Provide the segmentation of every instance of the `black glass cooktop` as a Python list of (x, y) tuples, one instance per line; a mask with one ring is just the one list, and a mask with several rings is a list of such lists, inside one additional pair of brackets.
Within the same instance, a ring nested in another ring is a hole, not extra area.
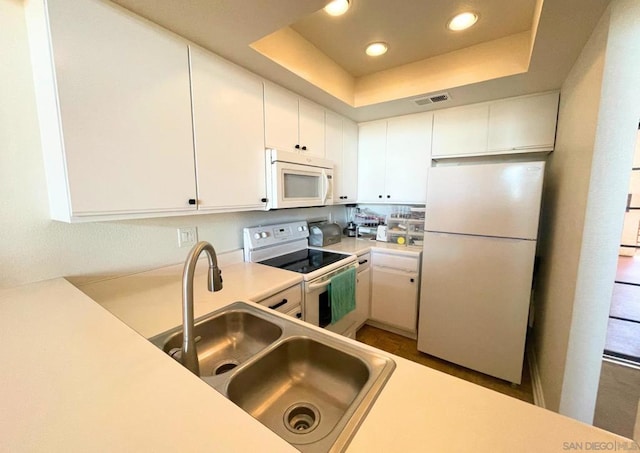
[(336, 262), (347, 257), (348, 255), (313, 249), (306, 249), (258, 262), (261, 264), (305, 274), (316, 270)]

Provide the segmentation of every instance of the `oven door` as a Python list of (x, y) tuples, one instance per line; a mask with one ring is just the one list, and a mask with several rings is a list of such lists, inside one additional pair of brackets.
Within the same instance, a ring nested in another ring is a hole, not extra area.
[(310, 166), (285, 162), (273, 162), (271, 166), (271, 181), (270, 208), (285, 208), (319, 206), (333, 204), (333, 173), (331, 169)]
[(349, 332), (354, 326), (356, 321), (355, 316), (356, 310), (351, 311), (334, 324), (331, 324), (331, 301), (329, 287), (332, 277), (351, 268), (357, 267), (357, 263), (352, 263), (308, 282), (304, 284), (305, 289), (304, 300), (304, 320), (312, 324), (326, 329), (342, 335)]

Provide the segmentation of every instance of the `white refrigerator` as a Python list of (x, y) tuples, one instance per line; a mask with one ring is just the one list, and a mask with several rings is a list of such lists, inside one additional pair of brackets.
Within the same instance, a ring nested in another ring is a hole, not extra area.
[(427, 194), (418, 337), (418, 350), (480, 372), (519, 384), (521, 380), (544, 172), (544, 162), (518, 162), (436, 166), (430, 169)]

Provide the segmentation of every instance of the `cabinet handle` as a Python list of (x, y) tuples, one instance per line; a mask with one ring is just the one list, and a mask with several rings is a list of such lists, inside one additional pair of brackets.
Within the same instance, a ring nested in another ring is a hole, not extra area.
[(261, 198), (261, 202), (265, 203), (269, 201), (268, 200), (267, 198)]
[(295, 147), (295, 149), (300, 149), (300, 145), (298, 144), (296, 144)]
[(297, 313), (296, 314), (296, 318), (301, 319), (302, 315), (303, 314), (299, 312)]
[(271, 306), (268, 307), (271, 309), (276, 309), (283, 305), (285, 305), (288, 301), (285, 297), (282, 301), (275, 304)]
[(189, 199), (188, 202), (189, 205), (196, 205), (196, 199)]
[(380, 200), (382, 197), (382, 195), (379, 195)]
[(414, 278), (411, 278), (410, 281), (411, 282), (413, 283), (415, 280)]
[(364, 259), (366, 260), (359, 261), (359, 265), (362, 265), (368, 262), (368, 260)]
[(386, 198), (389, 199), (390, 197), (390, 195), (387, 195)]
[(304, 151), (308, 150), (307, 149), (307, 147), (306, 146), (302, 146), (301, 150), (302, 149)]

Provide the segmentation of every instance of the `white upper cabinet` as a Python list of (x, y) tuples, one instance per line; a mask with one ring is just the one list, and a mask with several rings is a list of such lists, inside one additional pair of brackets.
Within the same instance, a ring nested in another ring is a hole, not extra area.
[(263, 84), (261, 79), (243, 69), (199, 48), (190, 47), (194, 132), (197, 168), (198, 200), (198, 210), (232, 211), (264, 209), (266, 205), (265, 161), (263, 107)]
[(354, 203), (357, 199), (357, 125), (354, 123), (334, 113), (326, 111), (325, 123), (326, 127), (325, 131), (326, 157), (334, 163), (334, 204), (347, 203)]
[(559, 93), (555, 92), (539, 95), (505, 100), (497, 102), (491, 104), (489, 118), (488, 151), (503, 152), (529, 150), (551, 151), (554, 147), (559, 97)]
[(265, 82), (264, 87), (265, 139), (265, 147), (294, 152), (306, 153), (321, 157), (325, 157), (325, 126), (324, 109), (319, 106), (299, 97), (293, 93), (271, 83)]
[(387, 127), (385, 192), (389, 201), (396, 202), (409, 202), (422, 203), (426, 202), (427, 179), (430, 162), (430, 156), (433, 113), (420, 113), (394, 118), (388, 120)]
[(385, 167), (387, 120), (364, 123), (359, 125), (358, 150), (358, 202), (382, 202), (384, 194)]
[(486, 152), (487, 148), (488, 123), (489, 119), (489, 107), (486, 103), (474, 106), (457, 108), (438, 111), (434, 112), (432, 157), (449, 156), (464, 154), (480, 154)]
[(160, 213), (195, 210), (196, 187), (195, 183), (188, 57), (187, 45), (173, 36), (109, 3), (91, 0), (58, 0), (49, 2), (31, 0), (26, 6), (44, 157), (49, 191), (51, 214), (54, 219), (68, 222), (104, 218), (156, 216)]
[(320, 106), (304, 99), (300, 98), (299, 101), (299, 144), (302, 151), (316, 156), (325, 157), (325, 110)]
[(429, 112), (403, 116), (385, 120), (361, 124), (359, 129), (358, 160), (358, 202), (408, 203), (423, 204), (426, 199), (426, 187), (430, 158), (433, 114)]
[(275, 85), (265, 82), (264, 86), (265, 144), (266, 148), (270, 148), (294, 152), (299, 145), (298, 138), (298, 97), (289, 91)]
[(559, 97), (558, 92), (524, 96), (434, 112), (432, 158), (440, 158), (552, 151), (554, 147)]
[(346, 197), (341, 202), (350, 203), (354, 203), (357, 201), (358, 179), (358, 125), (350, 120), (343, 118), (343, 148), (342, 169), (341, 178), (342, 176), (341, 188), (342, 196)]

